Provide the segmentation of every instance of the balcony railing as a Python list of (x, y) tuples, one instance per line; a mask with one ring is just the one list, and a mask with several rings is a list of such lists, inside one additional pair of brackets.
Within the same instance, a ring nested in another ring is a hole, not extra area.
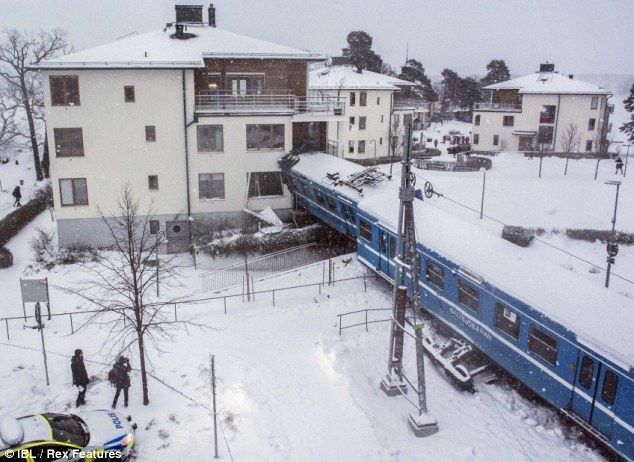
[(404, 100), (394, 100), (394, 107), (399, 109), (408, 108), (412, 108), (416, 111), (422, 112), (425, 111), (429, 111), (430, 107), (430, 103), (417, 100), (406, 99)]
[(213, 93), (198, 93), (195, 98), (195, 112), (200, 113), (251, 113), (255, 112), (266, 113), (278, 113), (323, 116), (345, 116), (345, 98), (329, 97), (299, 97), (288, 92), (252, 93), (239, 93), (218, 91)]
[(499, 111), (502, 112), (522, 112), (522, 103), (512, 103), (508, 104), (498, 103), (476, 103), (473, 110)]

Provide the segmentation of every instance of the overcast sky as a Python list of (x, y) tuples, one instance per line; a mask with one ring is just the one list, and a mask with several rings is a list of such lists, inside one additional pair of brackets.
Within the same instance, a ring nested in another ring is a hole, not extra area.
[[(504, 59), (515, 77), (537, 70), (540, 62), (552, 61), (560, 72), (567, 74), (607, 73), (634, 74), (634, 41), (631, 36), (634, 20), (634, 3), (630, 0), (324, 0), (217, 0), (217, 25), (227, 30), (286, 45), (328, 55), (338, 55), (346, 44), (346, 35), (352, 30), (364, 30), (374, 38), (373, 49), (394, 67), (402, 66), (409, 44), (409, 56), (422, 62), (429, 76), (437, 76), (446, 67), (463, 75), (483, 75), (490, 59)], [(70, 32), (69, 41), (79, 50), (107, 43), (129, 33), (160, 29), (175, 18), (174, 4), (203, 4), (194, 0), (0, 0), (0, 29), (10, 28), (38, 30), (58, 27)], [(205, 19), (208, 0), (203, 6)]]

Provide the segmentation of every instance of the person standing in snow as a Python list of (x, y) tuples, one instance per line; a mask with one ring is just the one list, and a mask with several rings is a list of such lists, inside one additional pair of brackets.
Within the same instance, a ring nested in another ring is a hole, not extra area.
[(129, 374), (131, 370), (129, 359), (123, 356), (120, 356), (110, 372), (108, 379), (116, 388), (115, 396), (113, 401), (112, 408), (115, 409), (119, 397), (122, 389), (124, 394), (124, 407), (128, 407), (128, 390), (131, 384)]
[(438, 139), (434, 139), (434, 147), (437, 148), (438, 143)]
[(22, 197), (20, 187), (18, 184), (14, 189), (12, 193), (12, 194), (15, 199), (14, 203), (14, 207), (18, 207), (22, 205), (21, 204), (20, 202)]
[(76, 407), (86, 404), (85, 400), (85, 396), (89, 380), (83, 359), (83, 353), (81, 349), (76, 349), (74, 355), (71, 360), (71, 368), (73, 381), (73, 385), (78, 387), (79, 391), (76, 402)]
[(623, 162), (620, 156), (617, 156), (616, 161), (616, 167), (615, 176), (620, 171), (622, 175), (623, 173)]

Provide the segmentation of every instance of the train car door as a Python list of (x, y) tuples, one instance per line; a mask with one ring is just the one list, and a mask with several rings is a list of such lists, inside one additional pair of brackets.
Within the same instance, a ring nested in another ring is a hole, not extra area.
[(610, 369), (598, 360), (585, 354), (581, 353), (578, 363), (571, 407), (572, 411), (607, 437), (611, 436), (614, 420), (614, 408), (618, 386), (618, 376)]
[(389, 257), (390, 259), (389, 250), (389, 236), (385, 230), (379, 228), (379, 252), (378, 267), (377, 269), (387, 276), (389, 276)]

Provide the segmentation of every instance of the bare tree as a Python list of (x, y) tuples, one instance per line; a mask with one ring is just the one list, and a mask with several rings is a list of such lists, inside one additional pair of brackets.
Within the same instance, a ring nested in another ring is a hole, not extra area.
[(401, 123), (401, 116), (396, 113), (392, 120), (390, 136), (390, 144), (392, 157), (400, 157), (403, 153), (403, 143), (404, 127)]
[(570, 155), (574, 152), (578, 152), (581, 141), (581, 134), (576, 124), (570, 123), (567, 127), (563, 129), (559, 137), (559, 143), (564, 153), (566, 153), (566, 159), (565, 170), (564, 175), (567, 175), (568, 166)]
[(17, 129), (15, 121), (16, 108), (6, 103), (6, 97), (0, 90), (0, 149), (2, 149), (13, 141), (17, 135)]
[(191, 326), (206, 327), (191, 320), (173, 321), (166, 309), (177, 302), (179, 298), (159, 297), (158, 283), (164, 292), (182, 286), (173, 256), (158, 258), (159, 249), (166, 243), (165, 233), (159, 230), (154, 235), (150, 229), (150, 221), (154, 212), (152, 205), (145, 214), (139, 214), (139, 205), (130, 186), (125, 185), (117, 200), (118, 208), (116, 216), (105, 216), (100, 209), (99, 213), (113, 243), (109, 252), (105, 252), (97, 262), (83, 265), (92, 279), (77, 283), (74, 287), (61, 289), (81, 298), (87, 305), (97, 309), (85, 324), (99, 324), (107, 330), (107, 337), (103, 345), (110, 345), (110, 353), (125, 351), (135, 344), (138, 350), (143, 391), (143, 405), (149, 404), (147, 372), (147, 348), (150, 343), (157, 351), (161, 351), (160, 344), (165, 341), (174, 341), (174, 328)]
[(0, 44), (0, 76), (4, 81), (6, 89), (11, 95), (14, 102), (14, 107), (23, 111), (28, 127), (28, 133), (21, 133), (21, 135), (29, 139), (31, 148), (33, 152), (36, 177), (38, 181), (43, 179), (40, 162), (38, 137), (36, 121), (42, 119), (43, 105), (42, 86), (38, 74), (28, 69), (30, 65), (37, 64), (62, 52), (66, 52), (70, 49), (66, 41), (67, 33), (59, 29), (48, 32), (41, 30), (36, 34), (10, 29), (12, 30), (4, 30), (4, 39)]

